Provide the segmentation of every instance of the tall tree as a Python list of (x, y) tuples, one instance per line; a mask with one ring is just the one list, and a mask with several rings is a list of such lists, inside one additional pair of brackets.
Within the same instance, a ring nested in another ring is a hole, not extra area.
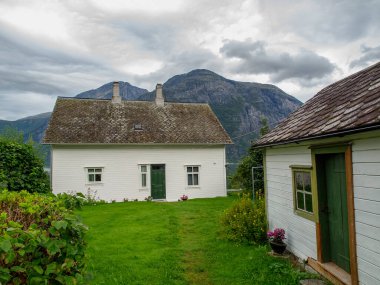
[[(231, 179), (231, 183), (233, 188), (240, 188), (246, 190), (252, 190), (252, 167), (263, 167), (263, 151), (260, 149), (253, 149), (251, 146), (247, 154), (241, 161), (235, 173)], [(264, 189), (264, 177), (263, 168), (254, 168), (254, 176), (255, 184), (254, 186), (255, 192), (263, 193)], [(268, 120), (264, 117), (262, 117), (260, 122), (261, 124), (260, 137), (264, 135), (269, 132)]]

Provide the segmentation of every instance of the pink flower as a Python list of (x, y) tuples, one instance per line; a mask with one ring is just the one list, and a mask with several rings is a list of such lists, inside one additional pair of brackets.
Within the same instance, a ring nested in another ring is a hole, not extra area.
[(270, 241), (281, 242), (285, 239), (285, 230), (281, 228), (275, 228), (272, 233), (272, 231), (267, 232), (267, 236)]

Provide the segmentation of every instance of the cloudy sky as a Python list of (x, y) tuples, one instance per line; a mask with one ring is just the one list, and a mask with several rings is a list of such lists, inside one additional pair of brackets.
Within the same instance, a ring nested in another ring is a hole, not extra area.
[(279, 0), (111, 0), (0, 0), (0, 119), (12, 120), (52, 110), (56, 96), (73, 96), (83, 91), (96, 88), (113, 80), (126, 81), (136, 86), (152, 90), (157, 82), (164, 82), (173, 75), (185, 73), (198, 68), (206, 68), (230, 79), (274, 84), (302, 101), (306, 101), (324, 86), (380, 60), (380, 1), (376, 0), (317, 0), (313, 1)]

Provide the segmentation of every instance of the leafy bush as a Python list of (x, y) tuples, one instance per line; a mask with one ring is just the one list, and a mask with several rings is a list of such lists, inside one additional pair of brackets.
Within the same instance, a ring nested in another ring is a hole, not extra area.
[(87, 228), (71, 212), (62, 206), (62, 202), (53, 196), (48, 196), (35, 193), (31, 194), (25, 191), (17, 192), (9, 192), (5, 190), (0, 193), (0, 284), (77, 284), (82, 282), (85, 265), (84, 259), (86, 243), (83, 238)]
[(242, 194), (241, 198), (233, 204), (231, 208), (227, 209), (224, 214), (221, 221), (228, 239), (239, 242), (244, 242), (246, 241), (254, 243), (266, 243), (266, 229), (267, 227), (265, 211), (265, 201), (263, 196), (257, 195), (254, 204), (248, 194)]
[(43, 168), (43, 161), (37, 154), (32, 144), (25, 144), (2, 138), (0, 138), (0, 187), (5, 188), (11, 191), (17, 191), (26, 190), (29, 192), (36, 192), (45, 193), (50, 192), (50, 187), (49, 178)]
[(61, 201), (64, 207), (70, 210), (79, 209), (83, 208), (82, 207), (86, 202), (86, 200), (83, 194), (81, 193), (59, 193), (58, 195), (57, 193), (57, 198)]

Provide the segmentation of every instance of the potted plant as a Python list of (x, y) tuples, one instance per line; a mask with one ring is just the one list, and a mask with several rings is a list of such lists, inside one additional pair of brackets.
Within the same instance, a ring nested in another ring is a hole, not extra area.
[(183, 195), (179, 198), (183, 201), (184, 201), (188, 200), (188, 196), (187, 195)]
[(285, 235), (285, 230), (281, 228), (276, 228), (272, 231), (269, 231), (267, 234), (268, 239), (271, 247), (273, 251), (274, 252), (278, 254), (283, 254), (283, 253), (285, 250), (287, 245), (284, 243)]

